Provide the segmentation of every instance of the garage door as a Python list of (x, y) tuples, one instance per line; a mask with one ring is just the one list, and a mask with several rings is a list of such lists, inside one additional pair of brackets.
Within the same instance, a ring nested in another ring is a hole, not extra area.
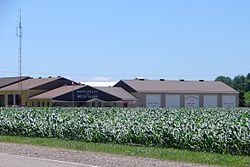
[(166, 107), (169, 108), (176, 108), (180, 107), (180, 95), (166, 95)]
[(161, 95), (146, 95), (146, 107), (157, 108), (161, 107)]
[(199, 107), (199, 95), (185, 95), (185, 107), (189, 107), (194, 108)]
[(204, 98), (204, 107), (218, 107), (217, 96), (215, 95), (205, 95)]
[(227, 107), (225, 108), (230, 107), (235, 107), (236, 106), (235, 102), (236, 104), (236, 97), (232, 95), (223, 95), (222, 98), (222, 107)]

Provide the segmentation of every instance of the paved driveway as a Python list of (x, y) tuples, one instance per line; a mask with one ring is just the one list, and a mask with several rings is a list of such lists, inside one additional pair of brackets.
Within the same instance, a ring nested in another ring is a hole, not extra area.
[(62, 161), (45, 159), (37, 158), (30, 157), (17, 155), (0, 153), (0, 167), (98, 167), (96, 166), (88, 165), (77, 163), (68, 162)]

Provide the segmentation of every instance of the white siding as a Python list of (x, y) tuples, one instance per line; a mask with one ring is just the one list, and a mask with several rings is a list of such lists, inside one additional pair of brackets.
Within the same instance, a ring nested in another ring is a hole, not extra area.
[(176, 108), (180, 107), (180, 95), (166, 95), (166, 107), (169, 108)]
[(218, 107), (218, 99), (216, 95), (205, 95), (204, 98), (204, 107)]
[(222, 98), (222, 107), (227, 107), (225, 108), (230, 107), (235, 107), (236, 105), (236, 97), (232, 95), (223, 95)]
[(161, 95), (146, 95), (146, 107), (157, 108), (161, 107)]
[(199, 95), (185, 95), (185, 107), (189, 107), (194, 108), (199, 107)]

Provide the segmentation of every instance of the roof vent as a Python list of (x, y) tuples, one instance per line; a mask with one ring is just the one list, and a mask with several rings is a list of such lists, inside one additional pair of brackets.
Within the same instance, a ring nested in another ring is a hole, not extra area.
[(199, 80), (199, 82), (204, 82), (204, 80)]
[(38, 79), (41, 79), (43, 77), (38, 77)]
[(62, 76), (57, 76), (59, 78)]
[(133, 80), (147, 80), (143, 77), (137, 77)]
[(161, 78), (160, 81), (165, 81), (165, 79)]
[(50, 78), (52, 78), (52, 76), (47, 77)]
[(185, 80), (184, 79), (180, 79), (179, 81), (184, 82)]

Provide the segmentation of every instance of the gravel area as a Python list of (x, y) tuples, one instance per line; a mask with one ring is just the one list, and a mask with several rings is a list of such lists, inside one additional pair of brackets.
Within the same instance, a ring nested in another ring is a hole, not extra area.
[(3, 153), (28, 156), (33, 157), (49, 159), (64, 161), (87, 164), (92, 165), (103, 167), (159, 167), (209, 167), (205, 165), (200, 165), (177, 162), (165, 161), (148, 158), (140, 158), (128, 156), (113, 155), (100, 153), (96, 153), (79, 151), (75, 151), (59, 149), (41, 147), (25, 145), (11, 144), (4, 143), (0, 143), (0, 152)]

